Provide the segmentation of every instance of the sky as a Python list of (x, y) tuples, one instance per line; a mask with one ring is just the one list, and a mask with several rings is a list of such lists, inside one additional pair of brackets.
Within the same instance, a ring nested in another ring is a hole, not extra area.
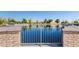
[(17, 20), (18, 21), (23, 20), (21, 19), (26, 18), (28, 21), (30, 18), (34, 21), (39, 20), (39, 21), (43, 21), (45, 18), (50, 19), (54, 19), (52, 20), (59, 19), (61, 20), (59, 21), (65, 20), (72, 21), (78, 19), (79, 19), (79, 11), (0, 11), (0, 17), (1, 17), (5, 18), (3, 17), (8, 18), (13, 18)]

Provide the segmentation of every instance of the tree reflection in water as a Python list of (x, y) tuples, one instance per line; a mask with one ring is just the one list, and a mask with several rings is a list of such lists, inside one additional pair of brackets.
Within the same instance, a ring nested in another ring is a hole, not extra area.
[(22, 30), (26, 30), (27, 28), (27, 26), (22, 26)]
[(32, 25), (29, 25), (29, 29), (32, 30)]

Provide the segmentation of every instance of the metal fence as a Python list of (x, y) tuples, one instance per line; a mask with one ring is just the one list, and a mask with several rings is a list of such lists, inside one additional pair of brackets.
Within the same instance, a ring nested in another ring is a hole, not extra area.
[[(31, 30), (28, 29), (26, 30), (21, 31), (21, 43), (24, 44), (40, 44), (38, 45), (47, 44), (53, 44), (62, 45), (62, 37), (63, 33), (59, 33), (55, 31), (49, 30), (39, 29), (35, 30), (37, 29)], [(60, 32), (60, 31), (59, 30), (59, 32)]]

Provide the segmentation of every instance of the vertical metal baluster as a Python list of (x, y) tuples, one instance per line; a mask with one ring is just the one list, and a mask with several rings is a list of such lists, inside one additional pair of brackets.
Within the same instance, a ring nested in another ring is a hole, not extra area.
[(32, 32), (33, 30), (30, 29), (30, 37), (31, 43), (30, 41), (31, 45), (33, 43)]
[(21, 30), (21, 41), (23, 44), (23, 35)]
[(60, 44), (61, 40), (61, 32), (59, 32), (59, 39), (58, 44)]
[[(34, 42), (34, 43), (36, 43), (38, 42), (35, 42), (36, 40), (37, 35), (36, 37), (36, 35), (37, 31), (33, 32), (35, 33), (34, 38), (35, 36)], [(36, 30), (36, 29), (35, 28), (35, 30)]]
[(46, 37), (47, 34), (45, 29), (45, 44), (47, 40)]
[(59, 31), (59, 39), (58, 43), (60, 43), (61, 37), (61, 33)]
[(27, 29), (26, 31), (26, 43), (27, 41)]
[(36, 44), (38, 39), (37, 38), (37, 29), (36, 32)]
[(43, 28), (42, 31), (42, 44), (43, 42), (43, 37), (44, 39), (43, 34)]
[(45, 30), (45, 44), (47, 40), (47, 37), (46, 39), (47, 34)]
[(23, 30), (21, 33), (21, 41), (23, 44)]
[(39, 43), (39, 38), (40, 40), (39, 36), (40, 32), (39, 33), (39, 28), (37, 31), (37, 43)]
[(24, 31), (23, 33), (23, 44), (24, 42)]
[(36, 44), (36, 31), (34, 29), (33, 40), (35, 40), (34, 44), (35, 42)]
[(31, 36), (32, 34), (32, 43), (35, 43), (34, 35), (35, 37), (34, 32), (32, 32)]
[(44, 28), (43, 30), (43, 44), (44, 42)]
[(43, 31), (43, 44), (44, 42), (44, 36), (45, 38), (44, 33), (44, 28)]
[(35, 28), (34, 34), (35, 32), (34, 38), (35, 36), (34, 43), (36, 44), (35, 40), (36, 42), (36, 32), (37, 32)]
[(30, 37), (32, 41), (33, 44), (34, 42), (33, 35), (33, 31), (31, 29), (31, 37)]
[(37, 42), (39, 43), (39, 28), (37, 31), (37, 38), (38, 38)]
[(27, 40), (27, 36), (26, 38), (27, 34), (27, 31), (25, 29), (25, 44)]
[(24, 42), (24, 31), (23, 33), (23, 44)]
[(25, 42), (25, 30), (24, 32), (24, 44)]
[(21, 30), (21, 41), (23, 44), (23, 34)]
[[(33, 32), (36, 34), (34, 34), (35, 40), (34, 38), (34, 43), (37, 43), (35, 42), (36, 40), (36, 36), (37, 38), (36, 33), (38, 31)], [(35, 28), (35, 30), (36, 30), (36, 29)]]
[(28, 30), (28, 44), (29, 42), (29, 28)]
[(51, 38), (50, 42), (52, 43), (51, 39), (52, 40), (52, 30), (51, 32), (51, 37), (50, 35)]
[(50, 35), (49, 38), (50, 36), (49, 45), (51, 42), (51, 29), (50, 31)]
[(34, 44), (34, 31), (32, 34), (32, 39)]
[[(36, 40), (36, 34), (37, 32), (35, 28), (34, 37), (35, 37), (34, 41)], [(37, 42), (33, 42), (36, 43), (37, 43)]]
[(25, 38), (25, 33), (26, 35), (25, 31), (24, 29), (24, 44), (26, 39)]
[(27, 32), (27, 42), (25, 43), (28, 43), (28, 29)]
[(40, 44), (41, 42), (40, 47), (42, 44), (42, 29), (40, 28), (41, 33), (40, 31), (41, 34), (40, 36), (41, 36)]
[(50, 41), (49, 41), (51, 45), (51, 29), (50, 31)]
[(45, 44), (47, 40), (47, 32), (46, 32), (47, 30), (46, 28), (45, 34), (46, 34), (45, 37)]
[(30, 30), (30, 35), (31, 43), (33, 43), (32, 32), (32, 30)]
[[(39, 34), (40, 35), (41, 35), (40, 31)], [(40, 39), (38, 40), (40, 41)], [(42, 30), (42, 29), (41, 28), (41, 30)], [(39, 42), (39, 43), (40, 43), (41, 42)]]
[(53, 32), (53, 44), (54, 42), (54, 30)]
[(25, 32), (25, 44), (27, 39), (26, 38), (26, 29)]
[(51, 32), (51, 41), (50, 41), (52, 45), (52, 30)]
[(27, 31), (27, 41), (26, 44), (28, 41), (28, 28)]
[(36, 43), (36, 33), (35, 29), (34, 28), (33, 38), (33, 42), (34, 40), (35, 42), (32, 43)]
[(45, 36), (45, 30), (44, 33), (44, 44), (45, 42), (45, 38), (46, 34)]

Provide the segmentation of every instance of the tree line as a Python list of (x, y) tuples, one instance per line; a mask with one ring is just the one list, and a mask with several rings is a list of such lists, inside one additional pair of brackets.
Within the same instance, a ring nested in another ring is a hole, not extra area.
[[(27, 19), (24, 18), (20, 21), (18, 21), (14, 19), (8, 18), (10, 19), (0, 18), (0, 25), (3, 24), (24, 24), (28, 23), (29, 24), (33, 23), (32, 20), (32, 19), (27, 20)], [(53, 21), (52, 19), (48, 19), (48, 21), (46, 18), (45, 20), (40, 23), (49, 23)], [(35, 23), (39, 23), (41, 21), (37, 20), (36, 21)], [(59, 19), (55, 19), (57, 20), (55, 22), (59, 23)]]
[[(26, 20), (28, 19), (24, 18), (20, 21), (18, 21), (12, 18), (7, 18), (9, 19), (4, 18), (0, 18), (0, 25), (5, 24), (27, 24), (25, 23), (30, 24), (34, 23), (33, 22), (32, 19)], [(40, 22), (43, 24), (44, 23), (49, 23), (53, 21), (57, 23), (64, 24), (70, 24), (67, 20), (60, 22), (60, 19), (52, 20), (54, 19), (46, 19), (45, 17), (44, 21)], [(75, 24), (73, 25), (79, 24), (79, 20), (74, 20), (74, 22), (73, 20), (71, 24)], [(37, 24), (40, 23), (39, 19), (38, 21), (37, 19), (35, 23)]]

